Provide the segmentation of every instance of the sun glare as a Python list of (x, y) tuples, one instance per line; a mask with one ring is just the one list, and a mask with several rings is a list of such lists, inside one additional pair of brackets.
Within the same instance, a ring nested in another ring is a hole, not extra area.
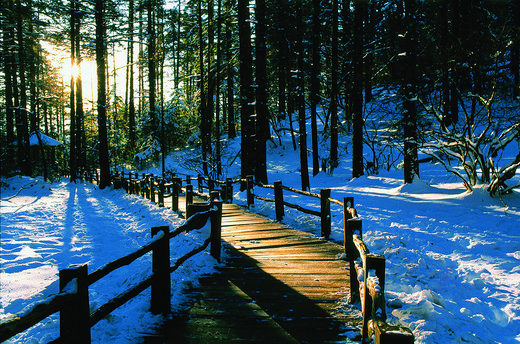
[(79, 66), (75, 63), (71, 66), (70, 73), (71, 77), (75, 79), (80, 75), (80, 70)]
[(76, 64), (71, 65), (70, 58), (62, 59), (62, 63), (60, 67), (62, 75), (66, 83), (70, 83), (71, 77), (75, 80), (79, 77), (81, 77), (83, 88), (83, 97), (87, 99), (93, 99), (94, 90), (97, 86), (97, 80), (96, 69), (97, 69), (95, 61), (88, 59), (84, 59), (79, 66)]

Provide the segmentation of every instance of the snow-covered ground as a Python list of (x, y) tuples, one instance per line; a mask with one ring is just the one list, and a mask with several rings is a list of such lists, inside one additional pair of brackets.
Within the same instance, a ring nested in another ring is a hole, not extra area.
[[(4, 319), (23, 310), (32, 303), (59, 291), (58, 272), (69, 265), (88, 263), (89, 273), (111, 261), (131, 253), (151, 240), (151, 227), (169, 225), (171, 229), (184, 222), (171, 210), (157, 207), (141, 197), (126, 194), (123, 190), (99, 189), (92, 184), (61, 182), (49, 184), (41, 178), (14, 177), (3, 181), (9, 186), (1, 188), (1, 229), (0, 256), (1, 318)], [(92, 343), (137, 343), (140, 333), (153, 333), (155, 325), (160, 324), (161, 316), (155, 316), (148, 312), (150, 301), (150, 289), (148, 289), (91, 328)], [(89, 289), (91, 309), (95, 309), (115, 296), (149, 276), (151, 272), (151, 255), (147, 254), (128, 266), (117, 270), (92, 285)], [(216, 262), (206, 251), (190, 259), (172, 275), (172, 306), (176, 308), (183, 300), (182, 289), (197, 281), (201, 274), (213, 272)], [(55, 314), (28, 330), (12, 338), (8, 343), (46, 343), (59, 336), (59, 316)], [(171, 258), (179, 257), (199, 246), (208, 236), (206, 228), (171, 239)]]
[[(421, 164), (421, 179), (407, 185), (403, 185), (403, 172), (399, 170), (384, 171), (374, 176), (364, 176), (351, 181), (349, 156), (344, 154), (342, 164), (331, 174), (321, 172), (310, 180), (311, 191), (318, 192), (320, 188), (332, 188), (332, 198), (341, 199), (346, 196), (354, 196), (356, 209), (363, 220), (363, 237), (371, 252), (386, 255), (386, 296), (389, 321), (412, 328), (418, 343), (520, 343), (520, 193), (516, 191), (508, 195), (493, 198), (483, 189), (478, 187), (471, 193), (466, 192), (459, 180), (448, 174), (437, 164)], [(1, 258), (2, 318), (19, 311), (32, 302), (57, 291), (57, 271), (69, 264), (88, 262), (90, 271), (135, 249), (150, 240), (150, 227), (165, 224), (176, 226), (181, 222), (170, 210), (161, 209), (138, 197), (126, 195), (122, 190), (98, 190), (95, 186), (63, 182), (50, 184), (23, 178), (4, 180), (10, 187), (2, 188), (1, 219)], [(92, 328), (94, 342), (135, 342), (139, 332), (150, 331), (161, 319), (148, 314), (149, 295), (145, 293)], [(268, 159), (269, 183), (280, 179), (284, 185), (300, 188), (299, 153), (291, 149), (290, 138), (283, 138), (283, 145), (275, 147), (270, 143)], [(94, 285), (90, 297), (93, 305), (99, 305), (117, 291), (107, 285), (128, 286), (149, 272), (150, 262), (149, 257), (115, 276), (110, 275), (104, 285)], [(202, 254), (173, 276), (174, 302), (182, 300), (179, 285), (190, 284), (200, 273), (211, 272), (215, 262), (206, 254)], [(18, 343), (43, 343), (58, 335), (58, 319), (51, 318), (11, 341)], [(285, 222), (297, 228), (319, 234), (319, 219), (287, 208)], [(229, 143), (224, 156), (224, 170), (229, 178), (239, 176), (238, 140)], [(194, 151), (175, 151), (167, 160), (166, 170), (196, 175), (186, 167), (186, 156)], [(332, 204), (333, 240), (343, 241), (341, 208)], [(318, 207), (318, 200), (285, 194), (287, 201), (309, 207)], [(256, 200), (255, 210), (274, 218), (274, 205)], [(514, 157), (518, 152), (518, 142), (514, 142), (505, 156)], [(235, 191), (236, 202), (245, 203), (245, 194)], [(171, 246), (175, 255), (186, 248), (184, 244)], [(356, 307), (345, 303), (344, 312), (357, 312)], [(187, 236), (181, 239), (190, 243), (201, 240)], [(161, 170), (158, 166), (147, 171), (156, 173)], [(258, 195), (268, 192), (257, 188)], [(11, 198), (23, 186), (27, 187)]]

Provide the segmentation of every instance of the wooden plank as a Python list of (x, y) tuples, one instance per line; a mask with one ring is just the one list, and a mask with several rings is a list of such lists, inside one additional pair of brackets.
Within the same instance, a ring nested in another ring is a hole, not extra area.
[[(145, 337), (144, 343), (206, 343), (255, 342), (302, 343), (307, 342), (326, 343), (347, 342), (345, 324), (349, 324), (348, 329), (361, 322), (342, 312), (341, 303), (348, 297), (349, 275), (349, 266), (347, 261), (338, 258), (344, 251), (343, 246), (319, 238), (311, 234), (292, 229), (285, 225), (248, 212), (234, 204), (224, 204), (222, 223), (223, 253), (222, 258), (225, 264), (219, 266), (219, 273), (201, 278), (197, 286), (187, 291), (191, 301), (182, 309), (174, 313), (170, 320), (166, 322), (158, 335)], [(358, 335), (358, 330), (353, 334), (348, 334), (349, 339)]]

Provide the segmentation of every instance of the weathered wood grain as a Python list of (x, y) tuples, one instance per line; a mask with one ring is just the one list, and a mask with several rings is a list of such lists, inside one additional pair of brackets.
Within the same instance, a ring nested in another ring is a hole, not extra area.
[[(156, 334), (143, 336), (143, 343), (228, 343), (232, 342), (287, 343), (327, 343), (346, 342), (347, 335), (352, 339), (351, 331), (355, 331), (361, 320), (341, 311), (342, 305), (346, 303), (349, 281), (349, 263), (339, 258), (344, 251), (342, 246), (316, 237), (246, 211), (236, 205), (224, 203), (222, 223), (223, 252), (222, 257), (223, 264), (218, 268), (220, 273), (202, 278), (197, 286), (187, 291), (190, 301), (174, 313)], [(183, 200), (178, 203), (182, 206)]]

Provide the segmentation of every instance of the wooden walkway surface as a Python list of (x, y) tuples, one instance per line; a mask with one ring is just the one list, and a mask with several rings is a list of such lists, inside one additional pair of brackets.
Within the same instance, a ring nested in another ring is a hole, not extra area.
[(346, 302), (348, 281), (348, 262), (337, 258), (344, 251), (340, 245), (313, 236), (249, 212), (235, 204), (224, 204), (222, 224), (223, 250), (223, 263), (218, 273), (201, 279), (198, 286), (188, 291), (190, 301), (182, 310), (175, 313), (165, 322), (157, 334), (145, 336), (143, 343), (227, 343), (246, 342), (277, 343), (345, 343), (347, 338), (361, 340), (356, 328), (360, 320), (341, 312), (340, 302)]

